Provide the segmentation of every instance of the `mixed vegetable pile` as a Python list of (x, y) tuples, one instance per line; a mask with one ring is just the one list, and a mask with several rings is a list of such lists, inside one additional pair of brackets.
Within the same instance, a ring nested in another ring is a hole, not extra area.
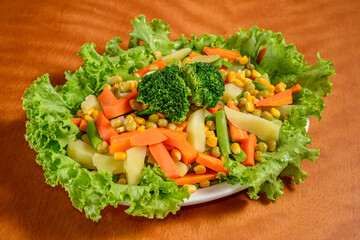
[(129, 50), (124, 50), (119, 47), (121, 39), (117, 37), (110, 40), (103, 55), (98, 54), (93, 43), (84, 44), (79, 54), (84, 57), (84, 65), (74, 72), (66, 72), (67, 82), (61, 86), (52, 87), (47, 74), (39, 78), (25, 92), (23, 107), (27, 112), (26, 139), (34, 150), (38, 152), (37, 162), (44, 167), (46, 183), (54, 186), (60, 183), (68, 192), (74, 206), (80, 210), (85, 210), (87, 217), (95, 221), (100, 219), (100, 211), (109, 204), (116, 207), (120, 202), (127, 202), (131, 206), (125, 211), (131, 215), (162, 218), (179, 210), (178, 204), (200, 188), (204, 188), (226, 181), (231, 184), (247, 185), (249, 197), (256, 199), (264, 192), (268, 198), (273, 200), (283, 195), (283, 183), (279, 176), (289, 176), (296, 185), (304, 181), (308, 175), (301, 169), (303, 158), (314, 162), (319, 156), (319, 149), (306, 149), (312, 138), (306, 134), (307, 117), (314, 115), (320, 120), (324, 105), (323, 97), (330, 95), (332, 85), (328, 77), (335, 74), (332, 62), (321, 59), (313, 66), (308, 65), (293, 44), (287, 45), (281, 34), (253, 27), (246, 31), (242, 30), (225, 38), (213, 34), (191, 35), (189, 39), (184, 36), (173, 41), (169, 39), (169, 25), (157, 18), (147, 23), (144, 15), (131, 21), (135, 29), (130, 34)]

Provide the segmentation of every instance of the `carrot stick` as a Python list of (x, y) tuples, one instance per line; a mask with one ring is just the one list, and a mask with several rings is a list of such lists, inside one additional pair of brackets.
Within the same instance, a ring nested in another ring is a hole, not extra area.
[(267, 47), (263, 47), (260, 51), (257, 59), (257, 64), (259, 64), (260, 63), (262, 59), (265, 54)]
[(254, 155), (255, 151), (255, 147), (257, 142), (256, 136), (254, 134), (250, 134), (248, 139), (241, 144), (241, 147), (247, 156), (246, 160), (243, 162), (242, 163), (243, 165), (248, 166), (254, 166), (255, 164)]
[(96, 126), (100, 136), (103, 140), (109, 142), (111, 136), (118, 135), (114, 128), (112, 127), (110, 122), (105, 116), (103, 112), (99, 112), (95, 118), (95, 120)]
[(168, 139), (163, 143), (172, 146), (176, 148), (181, 152), (182, 156), (182, 160), (185, 164), (189, 164), (195, 161), (196, 156), (197, 152), (193, 146), (186, 140), (186, 133), (184, 132), (176, 131), (163, 128), (158, 128), (164, 135), (168, 137)]
[[(247, 131), (242, 129), (235, 126), (229, 121), (228, 122), (228, 123), (232, 140), (241, 142), (245, 141), (248, 137)], [(228, 101), (227, 104), (227, 106), (231, 109), (238, 111), (239, 111), (239, 109), (238, 107), (234, 105), (232, 101)]]
[(81, 118), (71, 118), (71, 120), (75, 125), (79, 127), (83, 119)]
[(167, 138), (167, 137), (159, 131), (158, 130), (157, 128), (149, 128), (151, 129), (147, 129), (140, 133), (132, 136), (130, 139), (130, 142), (132, 146), (142, 146), (151, 145), (163, 142), (168, 139)]
[(218, 48), (204, 47), (203, 51), (208, 55), (218, 55), (223, 58), (227, 58), (230, 61), (235, 61), (235, 59), (241, 55), (239, 51), (228, 50), (226, 49)]
[(160, 168), (166, 173), (168, 177), (172, 179), (179, 178), (180, 176), (180, 172), (178, 168), (173, 160), (170, 155), (163, 143), (157, 143), (159, 144), (149, 145), (149, 149), (157, 164), (159, 164)]
[(301, 90), (303, 88), (298, 84), (294, 85), (293, 87), (289, 88), (292, 92), (292, 94), (293, 94)]
[(214, 108), (207, 108), (207, 110), (213, 114), (215, 114), (215, 112), (221, 109), (221, 105), (217, 104)]
[(171, 146), (167, 144), (164, 144), (165, 148), (169, 151), (173, 150), (175, 147)]
[(205, 172), (207, 173), (202, 174), (190, 173), (189, 173), (182, 177), (175, 179), (175, 181), (178, 185), (193, 184), (199, 183), (203, 181), (216, 179), (217, 172), (216, 172), (209, 170)]
[(189, 56), (190, 60), (191, 59), (194, 57), (199, 56), (204, 56), (202, 54), (195, 52), (191, 52)]
[(111, 104), (117, 100), (117, 99), (111, 90), (107, 88), (104, 88), (104, 89), (100, 95), (98, 96), (98, 100), (102, 108), (104, 108), (106, 106)]
[(88, 122), (89, 121), (87, 121), (84, 119), (82, 119), (80, 125), (79, 126), (79, 130), (83, 132), (86, 132), (86, 129), (85, 128)]
[(110, 153), (123, 152), (132, 147), (130, 140), (131, 137), (139, 133), (137, 132), (139, 131), (130, 131), (132, 132), (121, 133), (123, 134), (115, 135), (110, 137), (110, 142), (109, 151)]
[(150, 71), (150, 66), (153, 65), (157, 66), (160, 69), (162, 69), (167, 65), (165, 61), (162, 58), (145, 67), (135, 72), (134, 74), (136, 73), (140, 75), (140, 77), (141, 77), (146, 74), (146, 73)]
[(109, 119), (125, 114), (129, 112), (133, 111), (133, 110), (130, 105), (130, 100), (135, 99), (138, 95), (137, 90), (134, 88), (131, 93), (117, 100), (111, 104), (104, 107), (103, 108), (105, 116)]
[(223, 161), (219, 159), (214, 157), (207, 154), (201, 153), (199, 151), (198, 155), (197, 153), (196, 162), (204, 166), (217, 172), (224, 172), (228, 175), (229, 172), (223, 167)]
[(292, 90), (290, 89), (288, 89), (284, 91), (277, 94), (272, 97), (266, 98), (262, 100), (261, 100), (257, 103), (256, 104), (257, 108), (259, 106), (277, 106), (290, 104), (293, 102), (292, 99)]

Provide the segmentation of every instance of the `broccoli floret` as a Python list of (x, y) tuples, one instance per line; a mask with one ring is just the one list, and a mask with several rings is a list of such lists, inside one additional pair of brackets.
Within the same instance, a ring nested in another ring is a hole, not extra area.
[(197, 62), (192, 64), (188, 64), (181, 68), (180, 74), (185, 81), (186, 85), (190, 88), (191, 92), (191, 97), (192, 101), (195, 105), (205, 107), (212, 108), (216, 106), (218, 101), (222, 98), (225, 89), (225, 85), (220, 72), (216, 67), (208, 63)]
[(171, 66), (168, 66), (149, 75), (144, 76), (139, 83), (137, 88), (138, 94), (137, 101), (142, 102), (149, 105), (149, 108), (154, 111), (160, 112), (165, 114), (168, 120), (176, 123), (184, 121), (190, 105), (188, 99), (191, 93), (189, 88), (186, 85), (184, 81), (179, 75), (179, 68), (176, 64)]

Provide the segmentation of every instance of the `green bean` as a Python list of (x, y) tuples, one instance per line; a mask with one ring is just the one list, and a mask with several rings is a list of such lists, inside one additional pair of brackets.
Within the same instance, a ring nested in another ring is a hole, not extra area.
[(149, 108), (146, 109), (141, 111), (136, 112), (136, 115), (140, 117), (148, 116), (149, 115), (154, 114), (157, 112), (155, 111), (154, 111)]
[(94, 149), (96, 150), (99, 144), (103, 142), (103, 140), (101, 139), (96, 127), (95, 122), (92, 118), (87, 124), (85, 128), (88, 136), (92, 145), (93, 145)]
[(253, 82), (254, 86), (255, 84), (255, 89), (259, 91), (268, 90), (266, 87), (254, 81)]
[(216, 125), (216, 132), (218, 139), (219, 146), (222, 154), (231, 154), (231, 152), (229, 138), (227, 127), (227, 122), (224, 110), (220, 110), (215, 113)]
[(244, 91), (236, 97), (237, 100), (241, 99), (244, 95), (245, 91)]
[(246, 160), (247, 156), (245, 152), (243, 151), (242, 151), (238, 154), (231, 154), (237, 162), (242, 162)]

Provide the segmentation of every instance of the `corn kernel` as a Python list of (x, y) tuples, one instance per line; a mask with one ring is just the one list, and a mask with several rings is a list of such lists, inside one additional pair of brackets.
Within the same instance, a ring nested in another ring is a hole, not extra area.
[(84, 112), (82, 110), (78, 110), (76, 114), (77, 117), (82, 118), (84, 117)]
[(267, 87), (270, 92), (274, 92), (275, 88), (275, 86), (271, 84), (270, 83)]
[(160, 68), (156, 65), (153, 64), (149, 66), (149, 71), (156, 71)]
[(89, 115), (84, 115), (84, 119), (87, 121), (89, 121), (93, 118)]
[(125, 126), (120, 126), (122, 127), (116, 128), (116, 131), (119, 133), (125, 132), (126, 129)]
[(252, 80), (249, 78), (245, 78), (245, 80), (243, 80), (244, 84), (244, 85), (248, 83), (252, 83)]
[(231, 146), (231, 150), (233, 154), (240, 154), (241, 150), (240, 145), (237, 143), (233, 143)]
[(206, 145), (207, 145), (211, 147), (213, 147), (217, 146), (217, 141), (218, 141), (217, 137), (213, 136), (209, 136), (206, 140)]
[(136, 129), (138, 132), (142, 132), (147, 128), (143, 125), (142, 125), (136, 128), (138, 129)]
[(252, 102), (254, 102), (257, 98), (253, 95), (251, 97)]
[(256, 79), (256, 82), (261, 85), (265, 87), (268, 87), (269, 83), (269, 80), (268, 80), (264, 78), (260, 78)]
[(245, 76), (245, 71), (244, 71), (240, 69), (236, 72), (236, 78), (240, 80), (244, 81), (246, 77)]
[(246, 111), (251, 112), (253, 112), (255, 108), (254, 109), (254, 105), (252, 101), (249, 101), (245, 103), (245, 107)]
[(118, 152), (114, 154), (114, 158), (117, 160), (126, 160), (127, 156), (126, 152)]
[(210, 120), (206, 122), (206, 126), (208, 126), (210, 130), (215, 130), (216, 128), (215, 123), (212, 121)]
[(97, 118), (95, 117), (97, 116), (99, 112), (98, 111), (94, 109), (94, 110), (91, 115), (93, 118)]
[(85, 112), (85, 115), (91, 115), (95, 109), (93, 108), (89, 109), (89, 110)]
[(145, 119), (141, 117), (137, 117), (137, 115), (134, 119), (137, 124), (141, 125), (145, 124)]
[(228, 74), (227, 79), (229, 83), (235, 82), (234, 81), (236, 78), (236, 72), (232, 71), (231, 70)]
[(117, 182), (119, 184), (127, 184), (127, 179), (125, 178), (119, 178)]
[(156, 60), (160, 59), (162, 57), (162, 53), (159, 51), (154, 51), (153, 54)]
[(246, 56), (244, 56), (239, 59), (239, 63), (242, 65), (246, 65), (244, 64), (248, 63), (248, 57)]
[(174, 130), (176, 129), (176, 125), (172, 123), (170, 123), (167, 125), (167, 129)]
[(206, 171), (206, 167), (202, 165), (198, 165), (194, 167), (194, 170), (196, 174), (204, 174)]
[(244, 85), (243, 81), (239, 80), (240, 79), (235, 79), (234, 82), (235, 85), (239, 87), (243, 87)]
[(131, 99), (129, 103), (132, 110), (138, 111), (141, 110), (142, 106), (141, 104), (134, 99)]
[(210, 186), (210, 181), (208, 180), (204, 181), (201, 181), (199, 184), (199, 185), (201, 188), (205, 188)]
[(179, 161), (181, 160), (181, 156), (182, 156), (179, 150), (175, 149), (172, 149), (170, 153), (171, 156), (174, 161)]
[(197, 187), (195, 185), (191, 184), (186, 184), (183, 186), (189, 188), (186, 190), (190, 193), (194, 193), (197, 189)]
[(205, 125), (205, 132), (210, 130), (208, 126)]
[(132, 90), (137, 88), (137, 81), (129, 81), (129, 89)]
[(215, 132), (213, 131), (205, 131), (205, 133), (206, 137), (213, 136), (215, 136)]
[(157, 116), (158, 114), (159, 118), (166, 118), (166, 115), (162, 113), (158, 112), (157, 111)]
[(270, 112), (274, 117), (279, 118), (280, 117), (280, 113), (279, 110), (275, 109), (277, 108), (272, 108), (271, 107)]
[(269, 94), (269, 98), (270, 97), (274, 96), (274, 92), (270, 92)]
[(254, 69), (253, 69), (251, 73), (252, 77), (256, 78), (255, 79), (260, 77), (261, 75), (259, 72)]
[(246, 90), (243, 97), (246, 99), (248, 100), (246, 101), (251, 101), (251, 94), (247, 91)]
[(254, 96), (256, 96), (257, 95), (259, 91), (255, 89), (252, 94)]
[(281, 92), (285, 91), (286, 87), (286, 86), (287, 85), (282, 82), (278, 83), (275, 87), (275, 90), (274, 91), (278, 93)]
[(222, 78), (224, 81), (227, 80), (228, 73), (229, 72), (223, 69), (220, 69), (219, 71), (221, 74)]

